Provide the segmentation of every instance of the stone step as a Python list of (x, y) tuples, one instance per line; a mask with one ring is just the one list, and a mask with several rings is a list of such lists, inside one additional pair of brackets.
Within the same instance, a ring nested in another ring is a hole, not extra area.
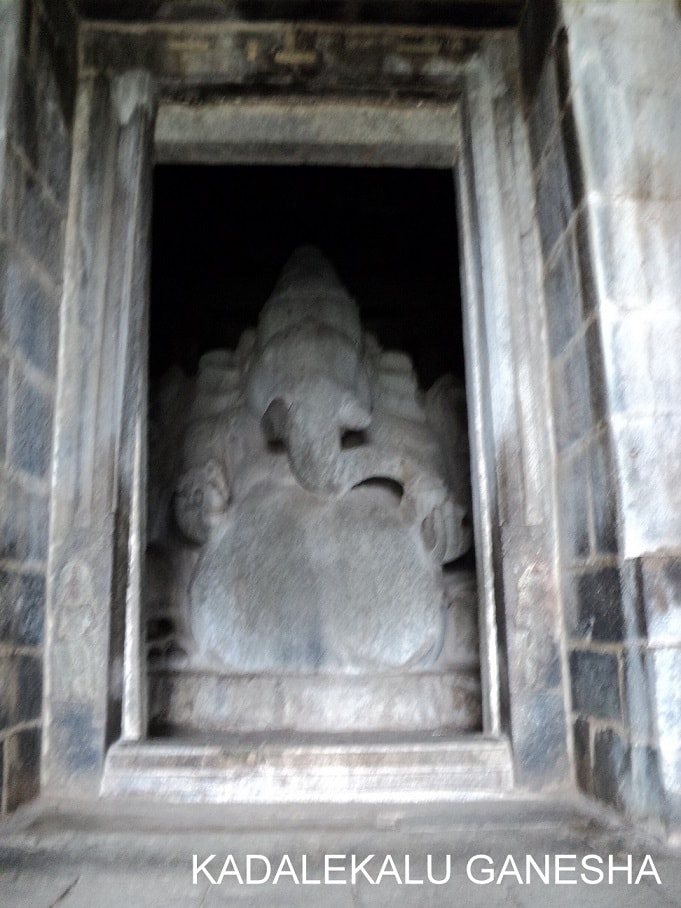
[(116, 743), (108, 752), (102, 788), (104, 797), (141, 797), (172, 802), (267, 804), (271, 803), (348, 803), (453, 801), (498, 796), (513, 789), (512, 762), (508, 741), (477, 735), (442, 737), (427, 735), (396, 736), (268, 735), (229, 735), (219, 740), (163, 739)]

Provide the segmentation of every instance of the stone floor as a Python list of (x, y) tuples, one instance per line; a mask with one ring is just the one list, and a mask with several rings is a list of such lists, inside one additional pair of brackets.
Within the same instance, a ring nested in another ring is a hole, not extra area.
[[(127, 802), (35, 802), (0, 825), (0, 905), (4, 908), (82, 908), (118, 908), (235, 906), (357, 908), (368, 906), (467, 906), (523, 906), (599, 908), (681, 906), (681, 855), (636, 831), (615, 825), (610, 817), (583, 803), (511, 799), (499, 802), (390, 806), (181, 807)], [(552, 882), (544, 883), (536, 874), (526, 883), (526, 855), (532, 855), (544, 873), (547, 854)], [(476, 855), (487, 855), (473, 863), (471, 875), (481, 878), (492, 870), (496, 880), (481, 885), (468, 878), (467, 864)], [(614, 871), (612, 884), (608, 880), (608, 855), (620, 866), (632, 865), (631, 885), (626, 871)], [(269, 880), (260, 884), (246, 881), (249, 854), (253, 881), (264, 877), (269, 863)], [(595, 881), (599, 866), (606, 875), (602, 883), (586, 883), (579, 876)], [(352, 884), (353, 855), (355, 865), (365, 862)], [(599, 857), (590, 859), (586, 869), (579, 863), (586, 854)], [(327, 862), (329, 883), (311, 881), (323, 879)], [(563, 857), (556, 877), (556, 854)], [(194, 854), (198, 870), (194, 883)]]

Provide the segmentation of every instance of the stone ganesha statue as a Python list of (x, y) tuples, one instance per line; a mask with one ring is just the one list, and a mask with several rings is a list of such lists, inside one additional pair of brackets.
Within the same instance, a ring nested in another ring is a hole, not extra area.
[(435, 663), (443, 644), (446, 604), (443, 568), (465, 553), (471, 546), (463, 494), (453, 494), (452, 465), (437, 433), (438, 418), (429, 420), (427, 413), (442, 410), (443, 386), (436, 387), (437, 407), (419, 392), (408, 356), (381, 350), (376, 340), (362, 329), (357, 308), (323, 254), (307, 246), (295, 252), (260, 315), (256, 330), (244, 333), (236, 351), (217, 351), (202, 358), (176, 465), (172, 508), (177, 534), (157, 519), (158, 538), (171, 548), (179, 579), (174, 585), (180, 643), (192, 667), (231, 672), (357, 672), (413, 669)]

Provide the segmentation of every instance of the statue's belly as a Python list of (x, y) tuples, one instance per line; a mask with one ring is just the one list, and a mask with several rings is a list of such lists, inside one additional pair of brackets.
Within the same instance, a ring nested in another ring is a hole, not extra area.
[(391, 669), (427, 664), (437, 656), (442, 641), (444, 617), (441, 576), (423, 550), (417, 529), (402, 521), (398, 507), (374, 496), (369, 490), (356, 490), (338, 501), (327, 501), (295, 487), (264, 496), (256, 494), (230, 507), (230, 521), (203, 552), (190, 587), (192, 629), (202, 661), (241, 672)]

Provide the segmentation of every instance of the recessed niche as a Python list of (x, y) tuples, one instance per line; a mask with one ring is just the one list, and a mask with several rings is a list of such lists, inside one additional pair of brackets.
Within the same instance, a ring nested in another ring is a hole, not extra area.
[(470, 488), (454, 188), (451, 171), (308, 167), (227, 167), (157, 166), (154, 187), (150, 363), (151, 388), (148, 552), (145, 593), (151, 736), (263, 731), (332, 732), (478, 731), (481, 723), (476, 590), (470, 517)]

